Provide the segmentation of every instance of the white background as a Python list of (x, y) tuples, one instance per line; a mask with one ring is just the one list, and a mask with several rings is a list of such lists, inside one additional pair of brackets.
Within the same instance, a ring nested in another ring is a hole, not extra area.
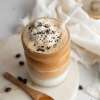
[[(20, 23), (20, 20), (31, 13), (32, 12), (32, 8), (34, 5), (34, 1), (32, 0), (0, 0), (0, 39), (3, 39), (14, 34), (16, 34), (19, 27), (18, 27)], [(90, 76), (89, 75), (88, 71), (84, 70), (86, 69), (82, 67), (81, 69), (80, 67), (80, 84), (82, 84), (84, 86), (88, 85), (85, 83), (88, 83), (88, 80), (92, 77)], [(94, 100), (93, 98), (82, 91), (79, 91), (77, 95), (76, 100)], [(67, 96), (66, 99), (67, 100)]]

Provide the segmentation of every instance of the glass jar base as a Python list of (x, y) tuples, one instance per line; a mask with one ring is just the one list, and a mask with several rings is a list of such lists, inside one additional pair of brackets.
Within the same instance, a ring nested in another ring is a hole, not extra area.
[(34, 74), (30, 72), (32, 71), (29, 71), (28, 67), (27, 70), (33, 82), (40, 86), (47, 87), (51, 87), (56, 86), (60, 84), (64, 81), (67, 76), (68, 73), (70, 69), (70, 63), (69, 66), (67, 64), (68, 67), (66, 71), (61, 75), (58, 77), (46, 80), (42, 80), (38, 78), (34, 75), (32, 75)]

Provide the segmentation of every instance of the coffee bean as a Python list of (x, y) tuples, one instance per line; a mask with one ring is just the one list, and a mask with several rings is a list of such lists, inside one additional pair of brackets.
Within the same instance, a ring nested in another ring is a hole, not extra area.
[(37, 27), (43, 26), (42, 25), (42, 23), (40, 22), (39, 21)]
[(24, 61), (19, 61), (19, 65), (22, 66), (24, 65)]
[(79, 85), (78, 89), (81, 90), (83, 90), (83, 86), (81, 85)]
[(17, 78), (21, 83), (23, 80), (23, 78), (19, 76)]
[(47, 46), (46, 49), (49, 50), (51, 48)]
[(41, 48), (38, 48), (37, 51), (45, 52), (45, 50)]
[(20, 52), (19, 54), (18, 52), (15, 56), (16, 58), (20, 58), (21, 56)]
[(6, 87), (4, 90), (4, 92), (10, 92), (11, 90), (11, 88), (10, 87)]
[(23, 77), (18, 76), (17, 79), (21, 82), (25, 84), (27, 84), (27, 79), (21, 78)]
[(23, 83), (26, 84), (27, 84), (27, 79), (23, 79)]

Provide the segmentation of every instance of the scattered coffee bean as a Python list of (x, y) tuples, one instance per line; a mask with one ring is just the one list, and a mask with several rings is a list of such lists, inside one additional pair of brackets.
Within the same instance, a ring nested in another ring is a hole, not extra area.
[(15, 55), (16, 58), (20, 58), (21, 56), (21, 54), (19, 53)]
[(26, 84), (27, 84), (27, 79), (23, 79), (23, 83)]
[(22, 66), (24, 65), (24, 61), (19, 61), (19, 65)]
[(83, 90), (83, 86), (81, 85), (79, 85), (78, 89), (81, 90)]
[(27, 84), (27, 79), (21, 78), (23, 77), (18, 76), (17, 79), (21, 82), (25, 84)]
[(4, 90), (4, 92), (10, 92), (11, 90), (11, 88), (10, 87), (6, 87)]
[(17, 78), (21, 83), (23, 80), (23, 78), (19, 76)]

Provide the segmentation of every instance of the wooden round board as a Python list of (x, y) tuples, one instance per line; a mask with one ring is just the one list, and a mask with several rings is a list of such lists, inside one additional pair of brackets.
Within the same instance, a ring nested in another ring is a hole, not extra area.
[[(27, 67), (26, 62), (24, 66), (20, 66), (19, 63), (19, 61), (24, 61), (25, 63), (25, 60), (22, 46), (20, 38), (20, 35), (15, 35), (13, 36), (12, 36), (5, 40), (0, 42), (0, 100), (30, 100), (32, 99), (25, 94), (25, 93), (15, 86), (6, 80), (2, 77), (3, 72), (7, 71), (11, 73), (17, 77), (20, 76), (24, 78), (27, 78), (28, 80), (28, 85), (29, 85), (33, 88), (43, 92), (51, 96), (56, 100), (72, 100), (73, 96), (74, 98), (77, 93), (77, 89), (79, 84), (79, 74), (78, 67), (74, 60), (72, 60), (72, 63), (70, 65), (70, 69), (66, 77), (66, 80), (61, 84), (55, 87), (48, 87), (50, 88), (45, 87), (41, 87), (37, 85), (32, 83), (30, 77), (29, 77), (27, 72), (25, 68), (26, 65)], [(12, 89), (9, 93), (5, 93), (4, 90), (5, 87), (11, 87)], [(17, 53), (21, 53), (21, 57), (20, 58), (16, 58), (15, 56)]]

